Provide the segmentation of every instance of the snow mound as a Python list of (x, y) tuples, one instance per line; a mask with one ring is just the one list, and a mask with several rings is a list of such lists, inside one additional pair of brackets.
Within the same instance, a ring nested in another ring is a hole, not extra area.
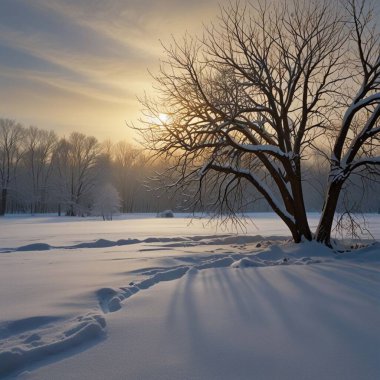
[(234, 268), (238, 268), (257, 267), (261, 267), (265, 266), (265, 264), (261, 262), (252, 260), (247, 258), (242, 258), (242, 259), (235, 261), (231, 264), (231, 267)]
[(71, 247), (66, 247), (69, 248), (105, 248), (112, 247), (118, 245), (117, 242), (112, 241), (104, 239), (99, 239), (94, 242), (84, 243), (82, 243), (78, 244)]
[(120, 240), (116, 241), (116, 245), (119, 246), (134, 244), (137, 244), (141, 242), (139, 239), (118, 239)]
[(49, 250), (52, 248), (49, 244), (43, 243), (32, 243), (34, 244), (30, 244), (22, 246), (17, 248), (16, 251), (44, 251)]
[(186, 241), (189, 239), (178, 237), (173, 238), (161, 237), (150, 237), (143, 240), (144, 243), (161, 243), (174, 242), (172, 241), (179, 242)]
[(72, 348), (77, 347), (102, 336), (106, 325), (105, 319), (101, 315), (90, 313), (83, 316), (79, 316), (74, 319), (67, 322), (62, 326), (55, 323), (58, 319), (56, 317), (42, 316), (33, 317), (18, 321), (7, 322), (0, 325), (0, 330), (6, 338), (1, 340), (0, 347), (0, 377), (8, 374), (15, 370), (19, 370), (31, 363), (46, 359), (46, 357), (64, 352)]
[(157, 213), (157, 217), (160, 218), (173, 218), (174, 216), (174, 214), (172, 210), (164, 210), (164, 211)]

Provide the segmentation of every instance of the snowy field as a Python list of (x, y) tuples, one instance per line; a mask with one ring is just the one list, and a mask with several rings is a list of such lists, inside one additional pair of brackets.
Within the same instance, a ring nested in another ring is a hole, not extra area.
[[(333, 252), (315, 243), (291, 244), (286, 229), (272, 214), (256, 214), (244, 233), (239, 234), (203, 220), (193, 220), (183, 216), (167, 220), (145, 215), (122, 216), (111, 222), (85, 218), (9, 216), (0, 219), (0, 378), (41, 379), (322, 379), (380, 379), (380, 243), (372, 240), (366, 248), (353, 252)], [(376, 240), (380, 240), (380, 215), (368, 216), (369, 226)], [(319, 216), (310, 214), (311, 227), (315, 227)]]

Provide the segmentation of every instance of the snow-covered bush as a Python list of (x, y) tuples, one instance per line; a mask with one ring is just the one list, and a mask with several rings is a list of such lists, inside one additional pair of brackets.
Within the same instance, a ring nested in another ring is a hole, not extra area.
[(117, 191), (113, 185), (108, 183), (98, 188), (94, 195), (94, 203), (92, 209), (92, 214), (98, 216), (102, 216), (104, 220), (112, 220), (113, 214), (114, 214), (120, 211), (120, 206), (121, 202), (120, 197)]
[(172, 210), (164, 210), (164, 211), (157, 213), (157, 217), (162, 218), (173, 218), (174, 216), (174, 214)]

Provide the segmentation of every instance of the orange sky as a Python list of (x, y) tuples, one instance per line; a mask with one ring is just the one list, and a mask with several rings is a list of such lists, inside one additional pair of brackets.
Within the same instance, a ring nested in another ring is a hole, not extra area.
[(0, 117), (12, 118), (24, 124), (54, 130), (62, 136), (75, 130), (94, 135), (100, 139), (110, 138), (117, 139), (130, 138), (131, 133), (125, 125), (125, 121), (136, 121), (139, 115), (139, 106), (136, 96), (151, 91), (151, 79), (147, 70), (154, 72), (157, 68), (162, 52), (160, 40), (169, 42), (171, 35), (179, 37), (187, 31), (192, 34), (201, 31), (202, 22), (206, 22), (218, 14), (218, 1), (140, 0), (0, 0)]

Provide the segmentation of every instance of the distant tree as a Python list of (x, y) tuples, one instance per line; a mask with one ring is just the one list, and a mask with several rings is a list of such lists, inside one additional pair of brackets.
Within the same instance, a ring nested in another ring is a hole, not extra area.
[(111, 183), (113, 179), (113, 173), (114, 167), (113, 160), (114, 144), (108, 139), (100, 143), (100, 148), (96, 166), (97, 186), (102, 184)]
[(121, 197), (121, 202), (122, 212), (132, 212), (137, 198), (137, 193), (140, 188), (141, 190), (141, 183), (144, 178), (144, 168), (146, 159), (141, 149), (137, 149), (130, 144), (124, 141), (121, 141), (113, 146), (113, 160), (115, 176), (115, 185)]
[[(166, 173), (173, 181), (172, 185), (182, 192), (191, 188), (196, 181), (199, 185), (193, 197), (199, 205), (205, 192), (211, 191), (216, 194), (214, 206), (231, 216), (244, 207), (247, 184), (255, 188), (288, 227), (295, 242), (313, 238), (307, 219), (304, 195), (302, 162), (310, 157), (326, 137), (334, 140), (333, 154), (329, 157), (330, 167), (326, 199), (316, 237), (318, 241), (330, 245), (332, 220), (343, 183), (356, 170), (371, 168), (379, 163), (379, 148), (380, 74), (379, 41), (370, 11), (364, 1), (349, 0), (345, 3), (337, 1), (330, 5), (326, 2), (294, 0), (287, 2), (256, 3), (250, 6), (237, 2), (221, 10), (219, 25), (206, 28), (202, 39), (187, 37), (166, 47), (166, 58), (155, 81), (158, 97), (141, 99), (144, 109), (140, 125), (136, 127), (145, 142), (145, 147), (160, 157), (176, 158), (176, 163)], [(355, 123), (360, 114), (365, 115), (362, 123)], [(337, 120), (341, 120), (339, 128), (335, 128)]]
[(1, 191), (0, 212), (0, 216), (4, 215), (6, 211), (8, 193), (10, 185), (15, 178), (18, 166), (22, 156), (22, 152), (21, 145), (24, 134), (24, 130), (21, 125), (10, 119), (0, 119), (0, 179)]
[(103, 217), (103, 220), (112, 220), (114, 214), (120, 211), (121, 200), (119, 194), (116, 189), (111, 183), (107, 183), (96, 190), (94, 196), (94, 203), (92, 209), (92, 215), (99, 215)]
[(52, 155), (58, 140), (56, 134), (52, 131), (47, 131), (31, 126), (25, 132), (23, 140), (23, 148), (24, 152), (23, 157), (23, 164), (26, 170), (26, 176), (31, 180), (27, 182), (30, 183), (30, 188), (28, 189), (31, 206), (31, 212), (44, 212), (45, 210), (48, 190), (48, 182), (52, 173)]
[(84, 215), (89, 208), (89, 195), (96, 184), (96, 165), (100, 150), (99, 144), (96, 138), (91, 136), (86, 136), (80, 133), (75, 132), (70, 135), (68, 139), (61, 139), (58, 144), (53, 155), (53, 162), (56, 172), (56, 187), (58, 194), (59, 202), (64, 204), (66, 208), (66, 214), (70, 216), (80, 215)]

